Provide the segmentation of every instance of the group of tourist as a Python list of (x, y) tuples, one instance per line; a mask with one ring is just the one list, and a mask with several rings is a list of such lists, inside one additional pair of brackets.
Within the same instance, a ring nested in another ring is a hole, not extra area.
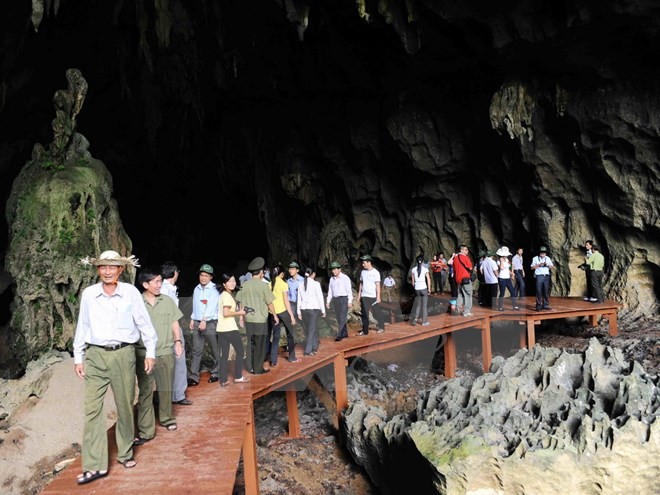
[[(326, 309), (332, 309), (337, 322), (336, 342), (348, 337), (348, 312), (353, 306), (353, 283), (336, 260), (330, 264), (331, 275), (325, 300), (314, 269), (306, 268), (301, 275), (297, 261), (290, 262), (286, 281), (284, 267), (279, 264), (267, 270), (264, 258), (258, 257), (251, 261), (238, 291), (236, 278), (231, 274), (222, 274), (216, 286), (214, 268), (205, 262), (198, 270), (198, 282), (193, 292), (189, 328), (192, 334), (190, 370), (186, 368), (184, 337), (179, 322), (183, 315), (180, 309), (176, 284), (180, 272), (174, 263), (167, 262), (157, 270), (146, 268), (139, 272), (137, 285), (144, 291), (118, 280), (127, 265), (139, 266), (133, 256), (124, 257), (113, 251), (105, 251), (97, 258), (85, 258), (82, 263), (95, 266), (100, 282), (83, 290), (74, 342), (75, 373), (85, 382), (85, 418), (82, 449), (83, 470), (76, 482), (84, 484), (108, 475), (108, 445), (102, 408), (107, 388), (112, 387), (117, 413), (117, 461), (126, 468), (135, 467), (133, 447), (150, 441), (156, 435), (156, 416), (153, 397), (154, 387), (158, 392), (158, 423), (169, 431), (178, 429), (171, 404), (192, 405), (185, 395), (186, 387), (199, 385), (203, 348), (208, 344), (212, 357), (209, 382), (227, 386), (229, 351), (232, 345), (236, 354), (232, 381), (237, 384), (250, 382), (244, 371), (257, 375), (267, 373), (277, 364), (282, 326), (286, 333), (288, 362), (299, 363), (295, 348), (295, 326), (302, 325), (305, 333), (304, 356), (314, 356), (319, 349), (318, 319), (326, 317)], [(439, 252), (428, 265), (420, 255), (408, 275), (416, 295), (409, 322), (428, 326), (428, 295), (443, 291), (448, 280), (450, 289), (449, 312), (471, 317), (474, 282), (480, 278), (480, 304), (502, 311), (507, 290), (514, 311), (525, 296), (525, 272), (522, 247), (513, 255), (505, 245), (493, 253), (484, 253), (474, 264), (465, 244), (447, 260)], [(377, 320), (376, 333), (385, 332), (385, 317), (381, 297), (381, 276), (370, 255), (363, 255), (356, 299), (361, 315), (361, 328), (357, 336), (369, 335), (370, 313)], [(593, 302), (604, 302), (603, 283), (604, 257), (592, 241), (587, 241), (585, 261), (580, 267), (586, 271), (588, 293), (584, 299)], [(549, 310), (550, 279), (554, 264), (543, 245), (530, 264), (535, 279), (537, 311)], [(133, 418), (136, 376), (138, 385), (137, 421)], [(238, 325), (245, 328), (247, 344), (245, 350)], [(396, 288), (395, 280), (388, 274), (385, 287)]]

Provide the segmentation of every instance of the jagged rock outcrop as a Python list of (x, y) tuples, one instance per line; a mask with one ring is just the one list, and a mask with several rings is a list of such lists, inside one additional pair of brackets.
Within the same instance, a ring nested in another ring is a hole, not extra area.
[(536, 494), (577, 493), (622, 494), (632, 492), (651, 495), (657, 492), (657, 457), (660, 453), (660, 390), (657, 376), (648, 375), (638, 362), (625, 360), (621, 351), (601, 344), (593, 338), (584, 354), (536, 346), (530, 351), (522, 350), (509, 359), (496, 358), (490, 372), (475, 379), (467, 377), (448, 380), (423, 393), (414, 413), (388, 416), (382, 408), (356, 399), (346, 412), (344, 428), (348, 448), (383, 493), (400, 493), (415, 480), (415, 486), (424, 487), (415, 493), (484, 494), (532, 493)]
[[(103, 163), (91, 157), (86, 138), (76, 132), (76, 117), (82, 106), (88, 85), (78, 70), (70, 68), (67, 72), (68, 90), (57, 91), (54, 98), (56, 117), (53, 121), (54, 139), (46, 151), (40, 144), (35, 144), (31, 161), (26, 164), (14, 182), (6, 211), (7, 222), (10, 227), (10, 241), (5, 263), (15, 287), (15, 294), (10, 325), (9, 345), (20, 363), (26, 363), (51, 349), (71, 349), (78, 309), (78, 298), (83, 289), (96, 280), (96, 271), (80, 264), (81, 258), (97, 255), (108, 248), (123, 253), (129, 253), (132, 243), (123, 229), (116, 203), (112, 198), (112, 177)], [(135, 272), (130, 272), (126, 277), (131, 278)]]

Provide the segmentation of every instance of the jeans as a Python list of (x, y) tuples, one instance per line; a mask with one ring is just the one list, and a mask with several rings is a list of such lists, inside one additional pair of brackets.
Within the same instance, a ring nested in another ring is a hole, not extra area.
[(376, 303), (376, 298), (366, 297), (361, 297), (361, 307), (362, 331), (365, 335), (369, 333), (369, 311), (373, 312), (374, 317), (377, 321), (377, 328), (380, 330), (384, 330), (384, 314)]
[(422, 323), (427, 323), (428, 319), (428, 296), (429, 292), (428, 289), (424, 289), (420, 290), (415, 290), (416, 295), (414, 303), (413, 313), (414, 315), (410, 322), (412, 324), (416, 324), (420, 311), (421, 306), (422, 319)]
[(317, 323), (318, 319), (321, 314), (321, 310), (317, 309), (305, 309), (300, 311), (307, 336), (304, 354), (307, 355), (317, 351), (319, 346), (319, 341)]
[(228, 381), (228, 367), (229, 349), (230, 343), (234, 348), (236, 355), (234, 373), (234, 379), (238, 379), (242, 377), (243, 361), (244, 348), (241, 336), (237, 329), (232, 331), (224, 332), (216, 332), (219, 346), (221, 354), (219, 368), (219, 380), (221, 384)]
[(515, 309), (517, 305), (513, 284), (511, 278), (498, 278), (499, 288), (498, 309), (503, 309), (503, 304), (505, 292), (508, 288), (509, 293), (512, 297), (512, 307)]
[(523, 270), (515, 270), (514, 273), (516, 280), (515, 291), (514, 295), (519, 298), (524, 298), (526, 291), (525, 282), (523, 274)]
[(272, 337), (270, 355), (270, 362), (273, 366), (277, 364), (280, 337), (282, 326), (284, 326), (287, 337), (287, 342), (288, 360), (293, 362), (296, 358), (295, 351), (295, 341), (293, 331), (293, 324), (287, 311), (277, 314), (279, 320), (278, 324), (272, 326)]
[(337, 335), (338, 338), (347, 338), (348, 336), (347, 326), (348, 308), (348, 296), (339, 296), (332, 298), (331, 303), (337, 322), (338, 326)]
[(536, 275), (536, 310), (549, 308), (549, 295), (550, 279), (550, 275)]

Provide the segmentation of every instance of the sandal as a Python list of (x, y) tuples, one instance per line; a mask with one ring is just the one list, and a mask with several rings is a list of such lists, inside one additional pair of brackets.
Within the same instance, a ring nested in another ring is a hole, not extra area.
[(174, 423), (167, 425), (162, 425), (169, 431), (173, 431), (177, 430), (177, 424), (175, 423)]
[(77, 476), (77, 484), (82, 485), (103, 477), (107, 476), (108, 472), (107, 470), (103, 471), (95, 471), (86, 471)]
[(122, 465), (126, 468), (132, 468), (136, 466), (137, 465), (137, 461), (133, 458), (130, 458), (124, 461), (119, 461), (118, 459), (118, 463)]
[(138, 446), (142, 445), (151, 440), (153, 439), (151, 438), (145, 438), (138, 435), (133, 440), (133, 444), (134, 446)]

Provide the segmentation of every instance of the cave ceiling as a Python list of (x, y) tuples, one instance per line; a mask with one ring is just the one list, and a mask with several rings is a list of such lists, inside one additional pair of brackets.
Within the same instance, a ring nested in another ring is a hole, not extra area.
[[(475, 251), (504, 242), (533, 249), (548, 241), (571, 262), (583, 236), (607, 239), (627, 253), (625, 263), (642, 256), (651, 281), (657, 276), (657, 242), (647, 247), (642, 240), (658, 232), (657, 201), (648, 197), (657, 184), (657, 124), (660, 8), (656, 1), (567, 1), (313, 0), (216, 1), (148, 0), (105, 2), (37, 0), (5, 4), (0, 22), (0, 166), (4, 203), (14, 178), (30, 156), (33, 144), (51, 141), (52, 94), (64, 86), (65, 70), (78, 67), (90, 86), (76, 129), (90, 141), (90, 152), (110, 169), (122, 220), (138, 256), (154, 264), (170, 257), (192, 267), (206, 260), (227, 268), (259, 254), (284, 263), (293, 257), (324, 267), (331, 257), (348, 263), (362, 252), (371, 252), (387, 266), (402, 270), (420, 250), (451, 249), (467, 241)], [(625, 191), (635, 187), (624, 170), (632, 166), (627, 160), (643, 163), (633, 173), (652, 182), (632, 197)], [(626, 237), (641, 240), (635, 246), (616, 238), (617, 222), (632, 226)], [(627, 203), (638, 214), (616, 214), (616, 204)], [(566, 273), (560, 289), (570, 291), (570, 274)], [(0, 242), (9, 243), (5, 225)], [(605, 195), (616, 203), (603, 204)]]

